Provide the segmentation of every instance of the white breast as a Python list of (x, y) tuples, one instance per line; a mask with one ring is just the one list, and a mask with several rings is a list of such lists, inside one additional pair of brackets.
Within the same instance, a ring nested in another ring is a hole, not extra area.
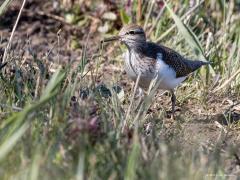
[[(162, 60), (163, 58), (161, 53), (159, 53), (157, 57), (157, 61), (155, 69), (156, 70), (152, 76), (149, 75), (151, 74), (148, 74), (149, 78), (145, 77), (144, 77), (141, 79), (140, 80), (139, 85), (144, 87), (147, 88), (148, 88), (149, 85), (152, 77), (153, 79), (157, 74), (160, 81), (159, 88), (162, 89), (169, 90), (173, 89), (186, 79), (186, 75), (185, 77), (176, 78), (176, 73), (173, 68), (172, 68)], [(125, 66), (125, 70), (127, 74), (131, 79), (135, 81), (137, 78), (136, 72), (130, 67), (134, 66), (133, 67), (135, 66), (135, 61), (136, 57), (131, 57), (132, 60), (130, 61), (129, 53), (127, 50), (123, 55)], [(130, 55), (135, 56), (135, 52)]]
[(173, 89), (179, 85), (180, 83), (186, 79), (186, 76), (182, 77), (176, 78), (176, 73), (173, 68), (172, 68), (162, 60), (162, 55), (160, 52), (157, 57), (157, 65), (156, 69), (158, 70), (158, 79), (161, 81), (159, 87), (160, 89), (164, 89), (168, 90)]
[[(125, 70), (127, 74), (131, 79), (135, 80), (137, 77), (136, 73), (134, 71), (131, 67), (134, 66), (134, 62), (133, 60), (130, 64), (130, 60), (129, 51), (127, 50), (123, 55), (123, 59), (125, 60), (124, 63)], [(133, 58), (134, 60), (134, 57), (130, 57)], [(134, 55), (133, 53), (132, 55)]]

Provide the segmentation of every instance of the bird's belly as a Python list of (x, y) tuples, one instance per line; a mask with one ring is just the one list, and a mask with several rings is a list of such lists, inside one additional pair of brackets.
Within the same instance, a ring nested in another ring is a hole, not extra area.
[(125, 70), (129, 78), (136, 82), (138, 74), (141, 72), (141, 76), (139, 82), (139, 86), (144, 89), (148, 89), (149, 86), (152, 80), (157, 77), (158, 85), (160, 89), (170, 90), (173, 89), (186, 79), (186, 76), (182, 77), (176, 78), (176, 72), (160, 58), (157, 59), (157, 63), (154, 70), (150, 72), (148, 68), (145, 69), (144, 70), (142, 66), (140, 71), (140, 69), (134, 62), (130, 63), (129, 53), (128, 52), (124, 54), (125, 62)]
[(158, 58), (158, 63), (157, 67), (158, 71), (158, 80), (160, 81), (159, 88), (168, 90), (173, 89), (179, 85), (180, 83), (186, 79), (186, 76), (177, 78), (176, 75), (176, 73), (173, 68), (172, 68), (168, 65), (160, 58)]
[[(170, 76), (164, 76), (159, 75), (156, 84), (158, 83), (158, 88), (160, 89), (169, 90), (173, 89), (179, 85), (182, 82), (186, 79), (186, 77), (182, 77), (178, 78)], [(152, 78), (141, 76), (139, 82), (139, 86), (144, 89), (148, 89), (151, 82), (154, 78)], [(129, 78), (130, 78), (134, 81), (138, 80), (136, 74), (132, 72), (126, 71)]]
[(159, 84), (159, 88), (161, 89), (170, 90), (175, 88), (176, 87), (182, 82), (186, 79), (186, 77), (182, 77), (178, 78), (174, 77), (170, 77), (162, 76), (164, 77), (160, 77), (159, 80), (160, 81)]

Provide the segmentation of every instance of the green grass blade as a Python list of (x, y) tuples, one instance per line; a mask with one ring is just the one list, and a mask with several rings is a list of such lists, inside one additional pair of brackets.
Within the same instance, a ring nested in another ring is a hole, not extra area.
[(0, 17), (2, 15), (11, 2), (13, 0), (5, 0), (0, 7)]
[(6, 140), (0, 145), (0, 160), (1, 162), (12, 149), (14, 146), (23, 135), (25, 133), (29, 126), (29, 122), (26, 122), (17, 130)]
[(28, 117), (32, 112), (36, 111), (49, 101), (51, 98), (55, 97), (58, 93), (58, 91), (54, 91), (62, 81), (65, 77), (65, 73), (59, 69), (55, 72), (53, 76), (49, 82), (43, 94), (38, 102), (29, 105), (25, 107), (22, 111), (17, 113), (10, 117), (6, 120), (5, 126), (2, 126), (2, 129), (8, 126), (9, 128), (4, 137), (3, 138), (3, 142), (1, 146), (0, 147), (0, 161), (7, 155), (9, 151), (11, 151), (14, 146), (16, 143), (22, 136), (25, 132), (27, 128), (26, 127), (30, 122)]
[(132, 150), (129, 156), (128, 161), (125, 177), (124, 179), (127, 180), (133, 180), (137, 178), (135, 178), (136, 173), (136, 169), (138, 166), (138, 160), (140, 152), (140, 146), (137, 133), (137, 130), (135, 129), (133, 140), (133, 145)]
[(39, 175), (39, 171), (41, 158), (39, 151), (38, 153), (37, 151), (34, 157), (30, 172), (30, 180), (37, 180)]
[[(53, 75), (46, 88), (43, 92), (41, 98), (40, 96), (40, 100), (27, 106), (20, 112), (14, 114), (4, 121), (1, 125), (1, 129), (14, 122), (16, 127), (21, 124), (21, 122), (25, 120), (26, 119), (28, 114), (39, 108), (49, 101), (50, 99), (57, 95), (58, 91), (54, 91), (59, 85), (63, 80), (65, 76), (65, 72), (60, 69), (58, 69)], [(15, 129), (14, 127), (13, 129)], [(17, 124), (19, 125), (16, 125)]]
[(194, 50), (196, 54), (205, 60), (206, 60), (204, 56), (203, 49), (201, 45), (196, 36), (188, 26), (184, 24), (181, 20), (172, 10), (166, 2), (165, 3), (165, 4), (173, 19), (174, 20), (177, 27), (179, 31), (183, 36), (185, 39)]
[(58, 69), (53, 75), (47, 86), (43, 92), (41, 98), (42, 99), (46, 98), (48, 96), (57, 88), (59, 84), (63, 79), (65, 76), (65, 72), (60, 69)]
[[(193, 49), (197, 56), (198, 56), (199, 60), (206, 61), (207, 61), (206, 57), (205, 57), (203, 48), (202, 48), (201, 44), (198, 39), (194, 32), (185, 24), (182, 21), (172, 10), (166, 2), (164, 0), (166, 7), (170, 13), (179, 31), (183, 36), (184, 38)], [(212, 67), (210, 65), (210, 73), (214, 75), (215, 75), (215, 73)]]
[(124, 9), (121, 9), (120, 12), (120, 17), (123, 24), (127, 24), (130, 23), (130, 18), (127, 14)]
[(76, 176), (76, 180), (84, 180), (84, 162), (85, 156), (84, 152), (80, 152), (79, 155), (79, 159), (78, 163)]

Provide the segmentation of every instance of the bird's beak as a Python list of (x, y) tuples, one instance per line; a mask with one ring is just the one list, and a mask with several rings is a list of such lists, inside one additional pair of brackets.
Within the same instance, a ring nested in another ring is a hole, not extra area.
[(119, 40), (120, 38), (120, 36), (114, 36), (112, 37), (106, 38), (102, 40), (101, 39), (101, 43), (112, 41)]

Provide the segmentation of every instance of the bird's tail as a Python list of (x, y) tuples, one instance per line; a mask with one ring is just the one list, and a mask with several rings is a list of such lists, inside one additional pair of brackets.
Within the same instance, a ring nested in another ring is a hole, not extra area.
[(208, 61), (204, 61), (197, 60), (193, 61), (188, 61), (189, 63), (190, 68), (191, 66), (192, 71), (194, 71), (198, 69), (202, 66), (205, 65), (207, 65), (212, 64)]
[(202, 65), (208, 65), (212, 63), (213, 62), (207, 61), (199, 61), (202, 62)]

